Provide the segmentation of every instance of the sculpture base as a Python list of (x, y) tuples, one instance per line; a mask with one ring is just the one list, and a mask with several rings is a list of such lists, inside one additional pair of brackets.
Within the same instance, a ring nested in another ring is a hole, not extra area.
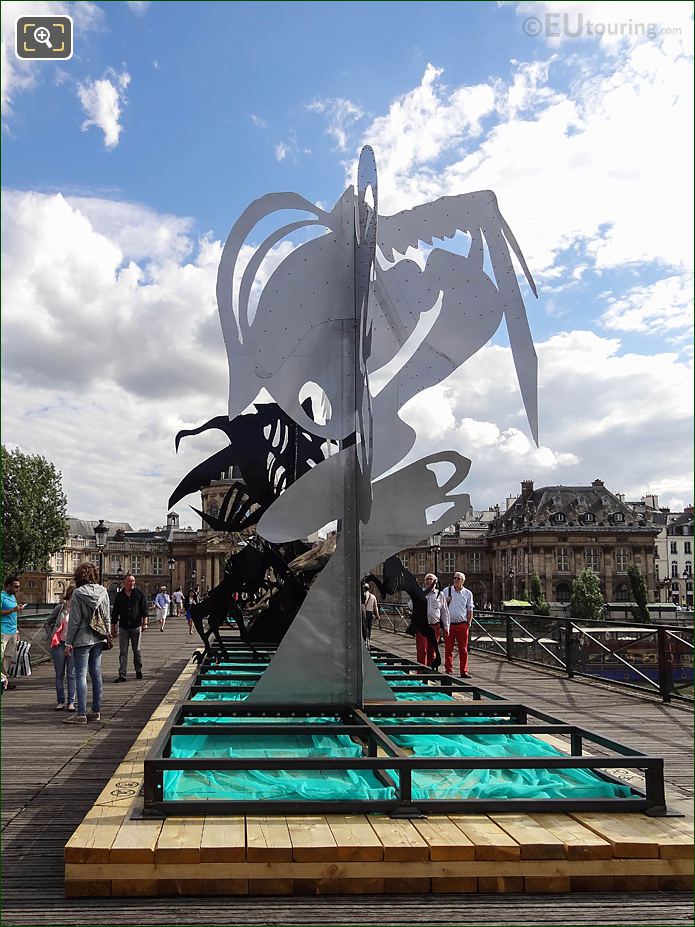
[(690, 891), (692, 887), (693, 827), (689, 818), (650, 818), (642, 814), (573, 813), (569, 814), (446, 814), (399, 821), (382, 814), (241, 815), (152, 818), (143, 817), (144, 760), (163, 731), (174, 706), (187, 692), (197, 667), (188, 664), (65, 847), (65, 892), (67, 897), (134, 896), (407, 893), (445, 892)]

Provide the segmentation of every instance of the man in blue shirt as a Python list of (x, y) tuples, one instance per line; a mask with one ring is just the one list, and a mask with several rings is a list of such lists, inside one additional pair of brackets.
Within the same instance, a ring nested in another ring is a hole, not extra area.
[(2, 682), (3, 689), (12, 689), (16, 686), (8, 684), (8, 676), (11, 659), (14, 654), (18, 631), (17, 619), (19, 611), (23, 610), (25, 606), (17, 604), (16, 595), (20, 587), (18, 577), (12, 576), (5, 580), (3, 590), (1, 594), (0, 622), (1, 630), (1, 648)]

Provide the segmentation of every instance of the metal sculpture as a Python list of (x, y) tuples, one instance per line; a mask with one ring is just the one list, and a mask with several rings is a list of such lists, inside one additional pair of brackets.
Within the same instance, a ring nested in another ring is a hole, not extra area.
[[(204, 485), (232, 464), (240, 466), (245, 486), (231, 489), (220, 516), (205, 522), (220, 530), (243, 530), (252, 527), (287, 564), (301, 552), (295, 545), (328, 524), (337, 523), (336, 549), (324, 567), (288, 604), (295, 614), (271, 664), (247, 700), (251, 703), (361, 705), (364, 699), (393, 698), (362, 643), (359, 592), (360, 577), (397, 552), (457, 520), (469, 505), (468, 496), (456, 492), (470, 469), (470, 460), (454, 450), (408, 460), (417, 435), (398, 415), (410, 399), (455, 371), (490, 339), (505, 318), (524, 405), (533, 435), (537, 439), (537, 361), (511, 255), (513, 251), (534, 294), (535, 286), (518, 245), (490, 190), (446, 198), (387, 217), (378, 215), (377, 171), (372, 149), (366, 146), (359, 157), (357, 190), (349, 186), (329, 213), (294, 193), (270, 194), (251, 203), (234, 226), (223, 250), (217, 279), (217, 299), (230, 370), (228, 418), (219, 417), (176, 438), (222, 427), (231, 445), (192, 471), (177, 488), (170, 504)], [(423, 266), (406, 256), (408, 249), (458, 234), (470, 244), (465, 254), (431, 246)], [(303, 216), (278, 227), (245, 259), (254, 229), (290, 209)], [(275, 249), (289, 237), (308, 237), (278, 263)], [(275, 404), (254, 404), (263, 388)], [(316, 409), (306, 400), (307, 392), (319, 398)], [(379, 385), (370, 390), (370, 374)]]

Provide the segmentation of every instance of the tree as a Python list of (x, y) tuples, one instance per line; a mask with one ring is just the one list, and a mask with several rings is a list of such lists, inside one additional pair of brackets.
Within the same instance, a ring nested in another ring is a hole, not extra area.
[(596, 619), (600, 618), (604, 603), (603, 596), (601, 592), (598, 576), (589, 568), (585, 568), (574, 581), (572, 587), (570, 605), (570, 614), (573, 619), (580, 620)]
[(19, 574), (32, 570), (47, 570), (50, 555), (63, 545), (67, 532), (66, 509), (67, 501), (62, 489), (61, 475), (50, 461), (40, 455), (27, 455), (18, 450), (9, 451), (2, 445), (1, 458), (3, 486), (3, 561), (4, 575)]
[(550, 612), (550, 608), (546, 600), (540, 578), (537, 572), (532, 572), (530, 580), (530, 591), (529, 600), (533, 606), (535, 614), (539, 616), (548, 616)]
[(635, 605), (631, 610), (634, 618), (641, 621), (647, 622), (651, 621), (649, 612), (647, 608), (647, 588), (644, 576), (636, 565), (630, 563), (627, 573), (633, 601)]

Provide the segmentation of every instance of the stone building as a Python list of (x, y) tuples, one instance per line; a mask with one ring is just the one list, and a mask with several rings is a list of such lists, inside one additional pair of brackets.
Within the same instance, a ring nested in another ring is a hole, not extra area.
[(530, 588), (530, 575), (538, 572), (548, 601), (562, 603), (569, 601), (573, 579), (587, 566), (598, 575), (604, 597), (609, 602), (626, 602), (632, 600), (626, 573), (630, 564), (636, 565), (646, 578), (649, 600), (659, 599), (655, 589), (655, 540), (661, 529), (654, 521), (651, 511), (637, 513), (598, 479), (589, 486), (549, 486), (535, 489), (531, 480), (521, 482), (521, 493), (505, 512), (499, 515), (490, 525), (488, 540), (492, 557), (493, 601), (499, 603), (506, 599), (526, 597)]

